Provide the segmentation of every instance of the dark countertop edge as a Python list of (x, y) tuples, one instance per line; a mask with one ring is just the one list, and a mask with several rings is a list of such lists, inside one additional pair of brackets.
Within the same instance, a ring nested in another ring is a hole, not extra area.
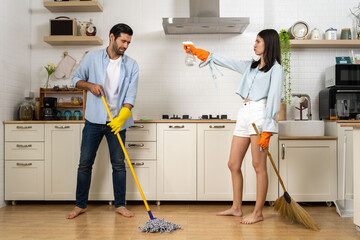
[(338, 137), (334, 136), (290, 136), (292, 137), (286, 136), (279, 136), (278, 139), (281, 140), (337, 140)]

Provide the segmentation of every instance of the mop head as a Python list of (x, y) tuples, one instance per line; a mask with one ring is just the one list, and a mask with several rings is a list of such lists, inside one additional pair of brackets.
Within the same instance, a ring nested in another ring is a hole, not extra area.
[(321, 230), (319, 228), (314, 222), (309, 214), (301, 206), (288, 196), (288, 199), (290, 199), (290, 203), (285, 199), (284, 195), (276, 200), (274, 204), (274, 208), (281, 216), (286, 217), (293, 221), (301, 224), (308, 228), (317, 231)]
[(144, 227), (137, 227), (139, 228), (141, 232), (148, 232), (152, 233), (161, 232), (159, 233), (167, 232), (169, 233), (174, 231), (178, 229), (183, 229), (180, 225), (174, 224), (163, 219), (154, 218), (156, 219), (149, 220)]

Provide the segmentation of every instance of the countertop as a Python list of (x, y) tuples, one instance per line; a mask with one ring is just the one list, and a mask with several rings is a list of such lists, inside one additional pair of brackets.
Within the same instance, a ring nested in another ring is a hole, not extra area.
[(346, 124), (341, 124), (340, 127), (347, 127), (360, 128), (360, 122), (356, 124), (347, 124), (345, 125)]
[[(179, 119), (168, 119), (164, 120), (136, 120), (133, 122), (138, 123), (236, 123), (236, 120), (232, 120), (228, 119), (226, 120), (214, 119), (204, 120), (196, 119), (192, 120), (192, 119), (187, 120)], [(52, 121), (36, 120), (32, 120), (30, 121), (3, 121), (4, 124), (35, 124), (52, 123), (56, 124), (79, 123), (83, 123), (86, 121), (82, 120), (66, 120)]]

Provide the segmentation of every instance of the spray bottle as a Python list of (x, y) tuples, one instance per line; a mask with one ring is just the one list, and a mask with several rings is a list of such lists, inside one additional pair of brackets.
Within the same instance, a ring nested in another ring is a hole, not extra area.
[[(191, 51), (190, 47), (188, 47), (186, 48), (190, 50), (188, 51), (190, 52), (186, 53), (185, 60), (185, 64), (188, 66), (194, 66), (195, 62), (196, 64), (196, 59), (192, 52)], [(193, 45), (193, 43), (189, 41), (183, 42), (184, 45), (189, 45), (189, 44)]]

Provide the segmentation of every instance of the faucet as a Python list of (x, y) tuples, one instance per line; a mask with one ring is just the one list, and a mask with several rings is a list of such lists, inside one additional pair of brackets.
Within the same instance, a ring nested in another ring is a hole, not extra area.
[(310, 95), (298, 93), (294, 93), (290, 95), (293, 97), (298, 97), (300, 98), (305, 97), (305, 101), (301, 102), (300, 104), (300, 108), (295, 107), (300, 110), (300, 120), (302, 120), (302, 110), (306, 108), (308, 108), (307, 116), (308, 120), (312, 120), (311, 105)]

